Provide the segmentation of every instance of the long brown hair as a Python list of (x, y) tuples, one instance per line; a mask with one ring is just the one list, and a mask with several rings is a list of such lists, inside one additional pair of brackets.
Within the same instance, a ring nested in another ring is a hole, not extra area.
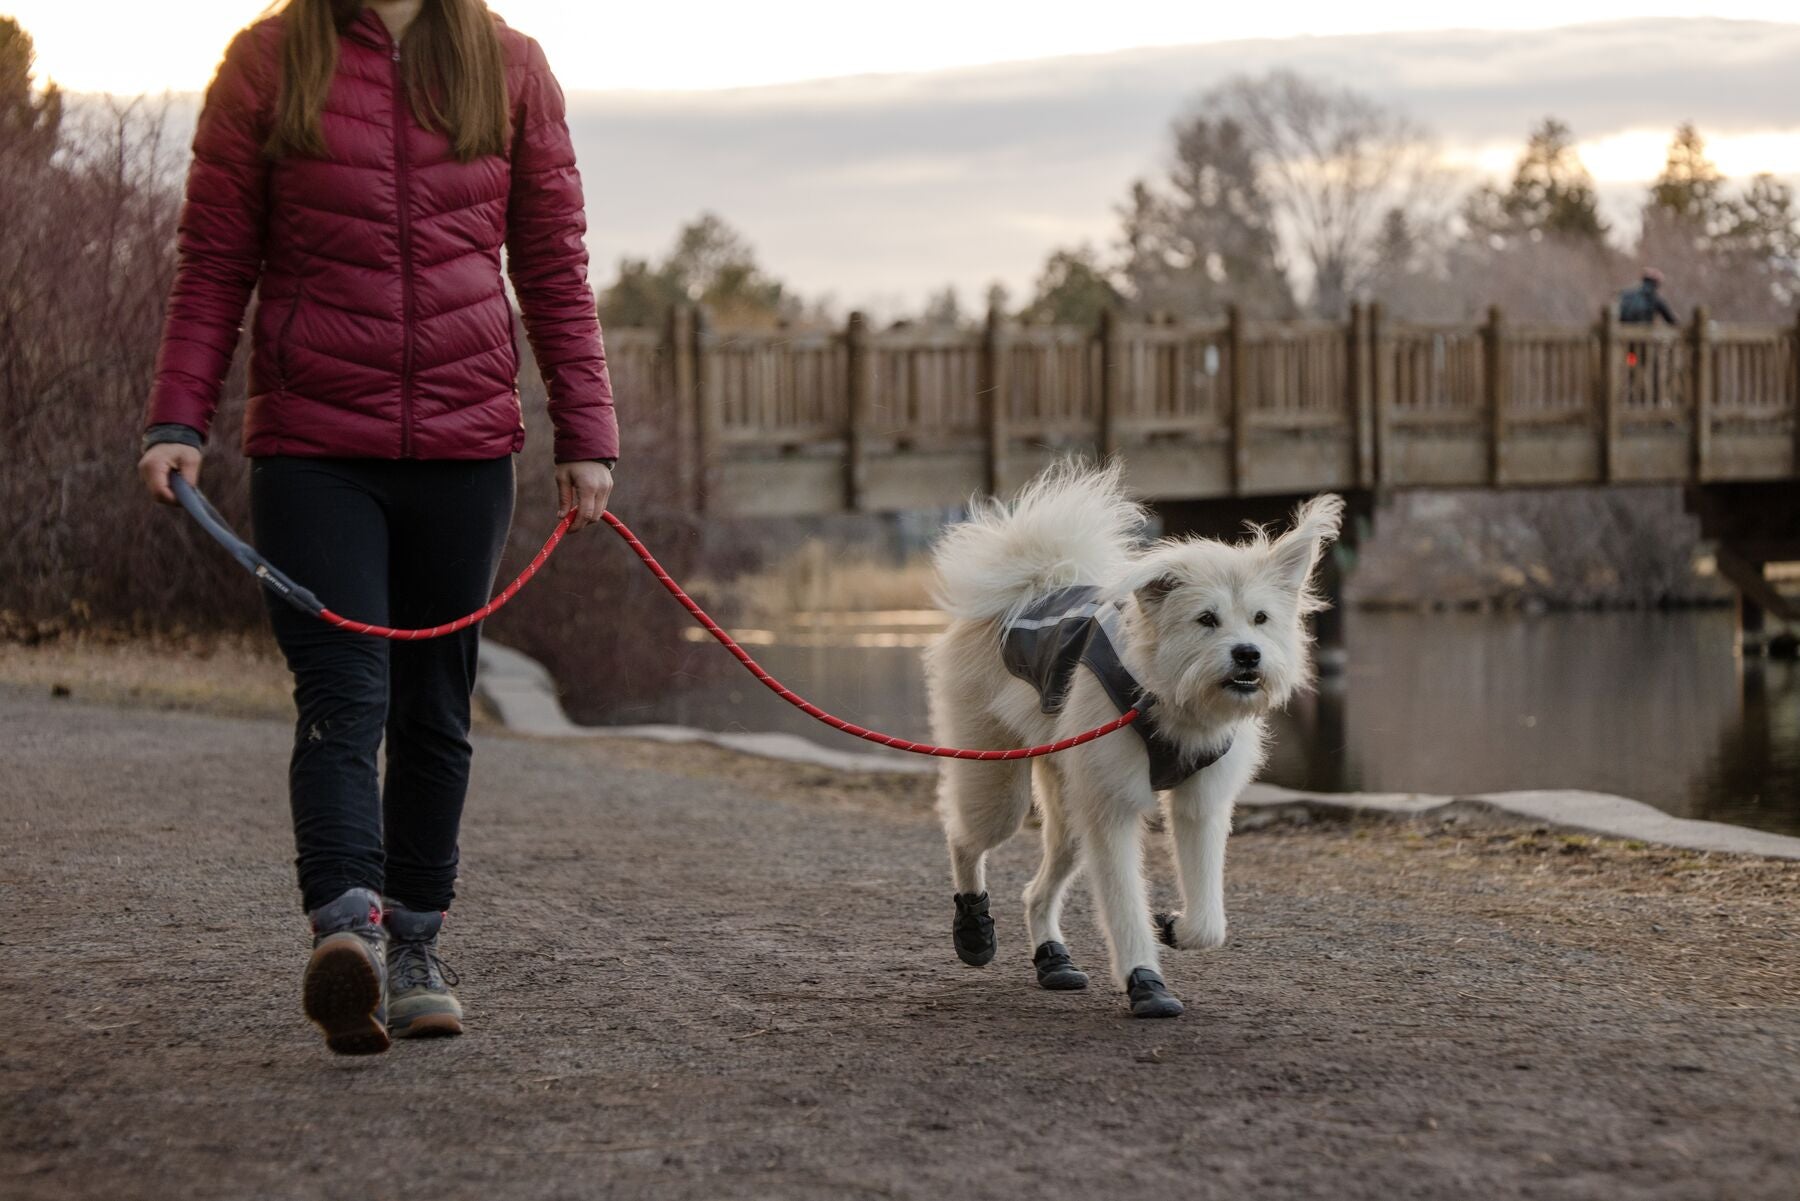
[[(510, 112), (502, 47), (485, 0), (425, 0), (403, 39), (402, 73), (411, 108), (421, 126), (446, 134), (458, 159), (464, 161), (503, 153), (510, 139)], [(337, 70), (339, 36), (365, 8), (361, 0), (285, 0), (281, 81), (273, 133), (268, 148), (271, 154), (327, 155), (320, 116)]]

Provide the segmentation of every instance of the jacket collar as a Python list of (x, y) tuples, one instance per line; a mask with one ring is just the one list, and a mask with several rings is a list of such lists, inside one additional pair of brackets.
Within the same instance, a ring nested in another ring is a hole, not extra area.
[(379, 50), (388, 51), (394, 47), (394, 40), (385, 24), (374, 10), (365, 6), (343, 30), (342, 37)]

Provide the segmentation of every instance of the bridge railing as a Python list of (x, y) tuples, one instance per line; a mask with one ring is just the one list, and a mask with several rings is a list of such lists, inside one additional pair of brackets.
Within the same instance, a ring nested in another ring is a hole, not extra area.
[(688, 447), (695, 500), (749, 513), (954, 503), (974, 490), (1008, 491), (1059, 453), (1121, 454), (1135, 487), (1160, 497), (1274, 494), (1322, 489), (1781, 478), (1800, 474), (1800, 326), (1727, 325), (1700, 314), (1684, 329), (1621, 327), (1609, 313), (1589, 327), (1510, 322), (1496, 309), (1483, 322), (1428, 324), (1392, 321), (1371, 305), (1356, 307), (1347, 322), (1173, 321), (1106, 317), (1097, 329), (1013, 324), (993, 317), (983, 329), (872, 328), (858, 315), (833, 331), (713, 332), (684, 309), (660, 335), (628, 330), (608, 335), (615, 379), (628, 405), (645, 396), (673, 414), (670, 433)]

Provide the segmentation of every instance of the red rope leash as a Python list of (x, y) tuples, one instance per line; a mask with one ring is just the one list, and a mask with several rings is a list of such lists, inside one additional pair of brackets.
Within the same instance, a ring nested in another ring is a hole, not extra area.
[(787, 702), (813, 718), (841, 732), (897, 750), (938, 757), (986, 761), (1027, 759), (1057, 753), (1092, 741), (1127, 726), (1140, 715), (1136, 707), (1101, 726), (1055, 742), (1027, 748), (1000, 750), (957, 749), (913, 742), (863, 728), (824, 711), (786, 688), (759, 664), (687, 594), (621, 520), (608, 511), (601, 516), (644, 563), (660, 583), (721, 645), (764, 685)]
[[(535, 557), (517, 577), (480, 609), (452, 622), (422, 629), (398, 629), (352, 620), (325, 608), (311, 592), (287, 577), (237, 536), (199, 492), (177, 476), (171, 483), (179, 502), (197, 522), (263, 584), (292, 604), (338, 628), (360, 634), (407, 641), (437, 638), (471, 627), (504, 607), (539, 571), (569, 531), (575, 512), (565, 514)], [(959, 749), (923, 744), (872, 731), (836, 717), (789, 690), (765, 670), (687, 594), (621, 520), (608, 511), (601, 516), (645, 564), (665, 589), (744, 667), (775, 694), (818, 721), (844, 733), (897, 750), (931, 756), (984, 761), (1021, 760), (1057, 753), (1093, 741), (1131, 724), (1140, 715), (1136, 707), (1101, 726), (1055, 742), (1032, 747), (1002, 750)]]
[(568, 532), (576, 512), (572, 510), (563, 517), (535, 557), (517, 577), (480, 609), (449, 623), (422, 629), (395, 629), (352, 620), (321, 606), (318, 614), (321, 619), (338, 628), (361, 634), (406, 641), (432, 639), (463, 630), (487, 618), (507, 604), (542, 567)]

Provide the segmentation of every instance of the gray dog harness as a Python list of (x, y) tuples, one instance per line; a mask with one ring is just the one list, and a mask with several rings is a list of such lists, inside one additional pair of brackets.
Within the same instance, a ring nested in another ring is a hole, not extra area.
[(1230, 740), (1217, 749), (1189, 756), (1154, 726), (1155, 697), (1144, 690), (1124, 665), (1118, 652), (1124, 601), (1103, 599), (1099, 587), (1089, 585), (1060, 589), (1032, 600), (1002, 631), (1002, 659), (1009, 672), (1032, 686), (1039, 694), (1041, 712), (1055, 714), (1064, 707), (1077, 667), (1087, 667), (1120, 712), (1136, 707), (1141, 717), (1130, 726), (1141, 738), (1148, 754), (1152, 787), (1159, 791), (1174, 788), (1230, 751)]

